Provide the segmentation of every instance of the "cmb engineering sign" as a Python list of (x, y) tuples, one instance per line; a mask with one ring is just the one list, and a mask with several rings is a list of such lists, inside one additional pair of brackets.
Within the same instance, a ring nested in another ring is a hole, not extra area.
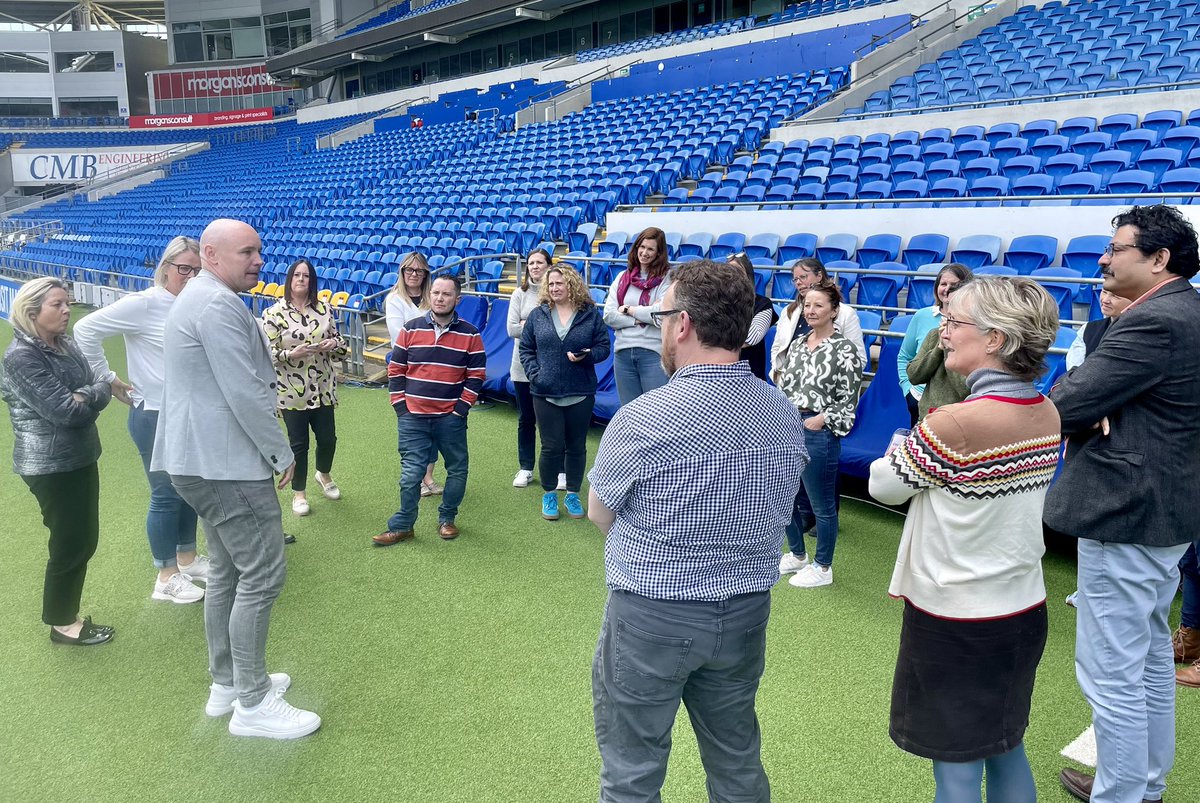
[(142, 146), (137, 148), (115, 149), (94, 149), (70, 151), (30, 149), (10, 150), (14, 183), (19, 186), (39, 186), (80, 183), (99, 178), (106, 178), (124, 172), (163, 161), (167, 151), (179, 148), (178, 144), (159, 146)]

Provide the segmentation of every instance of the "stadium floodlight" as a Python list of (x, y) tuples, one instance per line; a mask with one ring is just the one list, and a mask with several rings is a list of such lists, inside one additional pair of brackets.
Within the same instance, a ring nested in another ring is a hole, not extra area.
[(551, 12), (523, 7), (519, 7), (515, 9), (515, 16), (519, 18), (525, 17), (541, 21), (549, 21), (562, 13), (561, 10)]
[(385, 61), (388, 57), (373, 55), (355, 51), (350, 54), (351, 61), (363, 61), (379, 63)]
[(423, 33), (423, 39), (426, 41), (448, 44), (456, 44), (460, 42), (462, 38), (428, 32)]

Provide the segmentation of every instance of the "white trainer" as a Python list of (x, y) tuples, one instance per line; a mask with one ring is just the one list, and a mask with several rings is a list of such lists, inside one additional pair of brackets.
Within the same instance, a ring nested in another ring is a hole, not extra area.
[(180, 572), (187, 575), (193, 580), (197, 580), (207, 582), (209, 574), (210, 564), (209, 557), (202, 555), (197, 555), (191, 564), (185, 566), (181, 564), (177, 566)]
[[(216, 717), (231, 713), (233, 709), (233, 703), (237, 698), (237, 693), (233, 686), (227, 686), (214, 683), (210, 685), (210, 695), (204, 710), (207, 716)], [(270, 673), (269, 678), (271, 685), (268, 695), (282, 695), (290, 687), (291, 677), (285, 673)]]
[(565, 473), (560, 473), (558, 476), (558, 482), (556, 490), (563, 491), (567, 490), (566, 481), (566, 477)]
[(780, 575), (795, 573), (800, 571), (809, 565), (809, 560), (807, 556), (803, 557), (798, 557), (790, 551), (784, 553), (780, 561), (779, 568)]
[(802, 588), (813, 588), (831, 585), (833, 581), (832, 568), (828, 567), (822, 568), (813, 563), (792, 576), (789, 580), (790, 585)]
[(513, 486), (520, 488), (528, 487), (533, 478), (533, 472), (530, 470), (525, 470), (523, 469), (518, 471), (513, 481)]
[(152, 599), (172, 602), (178, 604), (185, 604), (192, 603), (202, 600), (205, 594), (204, 590), (192, 583), (187, 575), (181, 572), (176, 572), (166, 581), (155, 581)]
[(287, 702), (282, 696), (268, 693), (259, 705), (252, 709), (243, 708), (238, 699), (233, 702), (233, 715), (230, 720), (228, 728), (231, 734), (241, 736), (250, 736), (283, 740), (299, 738), (311, 734), (320, 727), (321, 719), (316, 713), (296, 708)]

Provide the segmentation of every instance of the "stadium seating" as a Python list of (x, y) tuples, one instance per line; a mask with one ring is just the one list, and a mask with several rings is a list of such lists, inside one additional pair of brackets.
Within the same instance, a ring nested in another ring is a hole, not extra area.
[(419, 8), (413, 9), (410, 0), (403, 0), (374, 15), (365, 21), (338, 35), (339, 38), (359, 33), (363, 31), (411, 18), (451, 5), (462, 2), (464, 0), (432, 0)]
[(754, 17), (742, 17), (676, 31), (663, 33), (627, 42), (609, 45), (581, 51), (576, 54), (577, 61), (586, 62), (622, 56), (633, 53), (727, 35), (753, 27)]

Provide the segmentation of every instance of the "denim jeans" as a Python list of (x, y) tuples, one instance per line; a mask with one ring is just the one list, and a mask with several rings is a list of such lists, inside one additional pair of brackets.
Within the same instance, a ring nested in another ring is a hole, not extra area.
[(536, 440), (537, 430), (536, 417), (529, 382), (518, 382), (514, 381), (514, 385), (518, 415), (518, 424), (517, 435), (519, 468), (523, 470), (532, 471), (534, 467), (536, 448)]
[(200, 477), (174, 475), (171, 479), (181, 497), (197, 511), (205, 526), (210, 564), (205, 596), (205, 629), (209, 654), (209, 670), (214, 683), (234, 687), (243, 706), (254, 707), (261, 701), (270, 688), (265, 659), (270, 612), (287, 578), (280, 508), (273, 479), (242, 481), (206, 480)]
[(542, 436), (542, 447), (539, 465), (539, 471), (542, 488), (546, 493), (557, 489), (558, 474), (566, 473), (566, 491), (578, 493), (581, 487), (587, 459), (587, 438), (595, 402), (595, 396), (588, 396), (575, 404), (565, 407), (556, 405), (544, 398), (534, 397), (534, 405), (537, 413), (538, 427)]
[(162, 569), (177, 565), (176, 553), (195, 552), (197, 543), (197, 513), (179, 496), (166, 472), (150, 472), (150, 466), (159, 412), (139, 406), (130, 410), (127, 424), (129, 432), (141, 457), (151, 490), (146, 528), (154, 566)]
[(447, 473), (447, 478), (439, 507), (439, 522), (454, 522), (465, 493), (468, 471), (467, 419), (453, 414), (422, 416), (406, 414), (398, 417), (398, 444), (402, 465), (400, 484), (400, 509), (389, 518), (387, 531), (402, 532), (413, 529), (417, 518), (421, 485), (427, 466), (434, 461), (439, 450), (443, 456)]
[[(792, 521), (785, 527), (789, 549), (797, 556), (806, 554), (804, 533), (815, 527), (817, 542), (814, 559), (817, 564), (827, 567), (832, 565), (839, 526), (837, 499), (837, 483), (841, 439), (826, 427), (816, 431), (804, 429), (805, 445), (810, 459), (802, 474), (802, 483), (795, 501)], [(811, 414), (802, 414), (803, 419), (810, 418)]]
[(662, 366), (660, 354), (650, 349), (635, 347), (617, 351), (614, 360), (614, 373), (619, 399), (622, 405), (629, 403), (642, 394), (666, 384), (668, 378)]
[(770, 604), (769, 592), (750, 594), (719, 602), (695, 602), (652, 599), (613, 589), (608, 598), (593, 664), (593, 700), (595, 731), (602, 763), (599, 800), (603, 803), (658, 803), (671, 747), (671, 733), (680, 702), (685, 706), (698, 742), (710, 802), (767, 803), (770, 799), (769, 783), (760, 759), (761, 736), (754, 706), (757, 689), (763, 671)]
[(1175, 676), (1168, 615), (1178, 584), (1178, 563), (1188, 546), (1154, 547), (1078, 539), (1078, 572), (1076, 674), (1084, 696), (1092, 707), (1097, 746), (1097, 771), (1091, 799), (1095, 803), (1133, 803), (1161, 797), (1175, 756)]
[(1181, 625), (1190, 628), (1200, 627), (1200, 555), (1198, 551), (1200, 540), (1191, 544), (1180, 561), (1179, 566), (1182, 577), (1182, 592)]

